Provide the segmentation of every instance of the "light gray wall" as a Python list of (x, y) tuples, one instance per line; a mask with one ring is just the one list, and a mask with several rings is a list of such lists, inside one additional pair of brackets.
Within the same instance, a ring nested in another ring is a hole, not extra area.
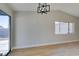
[[(47, 14), (42, 15), (40, 14), (35, 13), (37, 12), (33, 12), (27, 11), (29, 12), (16, 12), (15, 19), (15, 30), (14, 28), (15, 32), (15, 43), (14, 48), (25, 48), (30, 47), (43, 45), (54, 44), (64, 43), (68, 42), (79, 41), (79, 19), (75, 17), (61, 11), (56, 11), (50, 12)], [(75, 34), (71, 34), (70, 36), (70, 34), (66, 35), (56, 35), (54, 34), (55, 28), (54, 22), (56, 21), (60, 21), (69, 22), (67, 21), (75, 23)]]

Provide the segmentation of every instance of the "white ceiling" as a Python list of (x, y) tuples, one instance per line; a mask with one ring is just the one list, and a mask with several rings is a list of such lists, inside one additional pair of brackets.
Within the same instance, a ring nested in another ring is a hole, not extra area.
[[(75, 16), (79, 17), (79, 3), (51, 3), (50, 6), (51, 11), (56, 10), (60, 10), (70, 14), (74, 16)], [(38, 3), (10, 3), (9, 6), (15, 11), (36, 11), (37, 9)]]

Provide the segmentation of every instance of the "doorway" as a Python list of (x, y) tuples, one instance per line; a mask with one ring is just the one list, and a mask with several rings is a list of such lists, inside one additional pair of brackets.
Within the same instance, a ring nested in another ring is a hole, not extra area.
[(8, 55), (11, 50), (11, 16), (5, 13), (4, 11), (0, 10), (0, 56), (3, 56)]

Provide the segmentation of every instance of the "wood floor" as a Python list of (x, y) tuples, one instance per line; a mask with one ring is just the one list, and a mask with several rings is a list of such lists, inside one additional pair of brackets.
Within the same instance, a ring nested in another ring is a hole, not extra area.
[(51, 45), (38, 47), (30, 48), (19, 49), (15, 49), (8, 55), (11, 56), (79, 56), (79, 42), (72, 42), (74, 43), (69, 43), (56, 45)]

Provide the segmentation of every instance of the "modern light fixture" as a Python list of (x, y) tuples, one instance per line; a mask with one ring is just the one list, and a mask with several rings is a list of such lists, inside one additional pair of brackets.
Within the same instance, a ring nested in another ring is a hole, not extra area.
[(49, 5), (46, 3), (39, 3), (38, 7), (37, 8), (37, 13), (46, 14), (48, 13), (46, 12), (50, 12), (50, 5)]

